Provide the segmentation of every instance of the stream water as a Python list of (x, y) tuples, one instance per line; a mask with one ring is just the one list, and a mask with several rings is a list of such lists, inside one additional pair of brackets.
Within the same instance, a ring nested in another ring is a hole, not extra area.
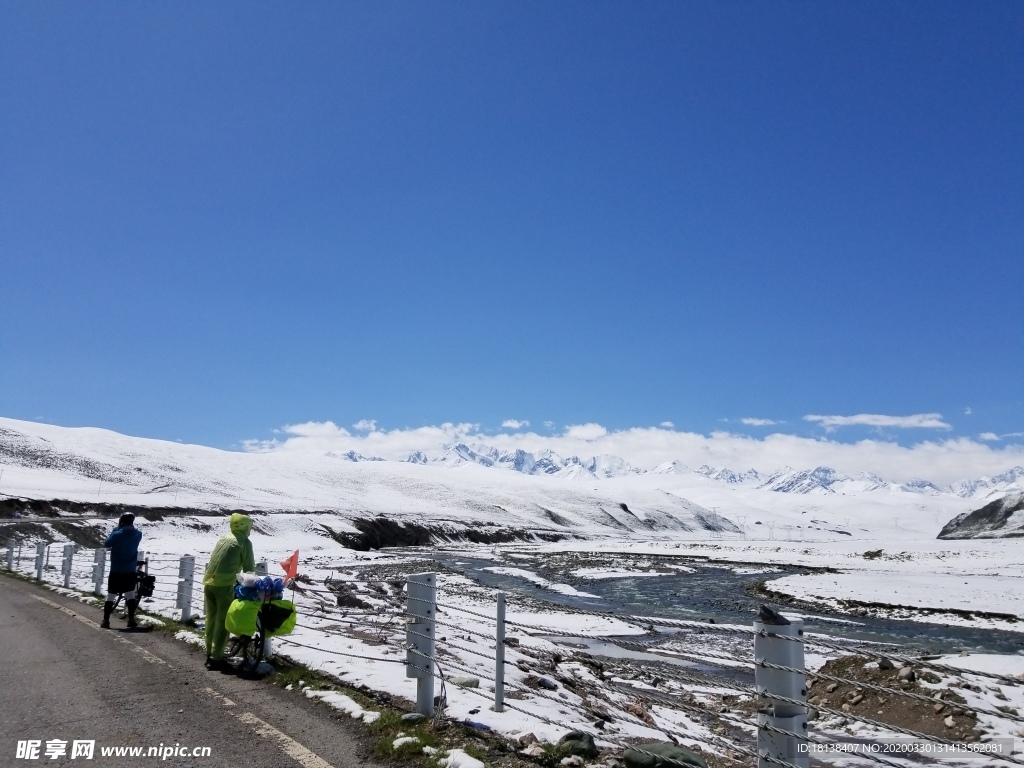
[[(431, 554), (440, 563), (494, 589), (522, 595), (554, 605), (575, 607), (617, 615), (637, 615), (751, 625), (760, 605), (766, 601), (749, 595), (746, 591), (762, 580), (807, 572), (805, 568), (777, 565), (765, 566), (760, 570), (747, 564), (737, 570), (698, 561), (673, 561), (685, 565), (691, 572), (592, 580), (575, 579), (550, 558), (540, 557), (519, 560), (512, 564), (439, 549)], [(1024, 654), (1024, 633), (963, 626), (953, 626), (882, 618), (853, 616), (818, 611), (804, 614), (805, 631), (834, 637), (897, 644), (903, 653), (951, 653), (966, 650), (976, 653)], [(570, 585), (591, 596), (564, 594), (547, 589), (520, 576), (498, 573), (484, 569), (510, 565), (530, 571), (553, 583)], [(795, 613), (793, 608), (768, 602), (776, 610)]]

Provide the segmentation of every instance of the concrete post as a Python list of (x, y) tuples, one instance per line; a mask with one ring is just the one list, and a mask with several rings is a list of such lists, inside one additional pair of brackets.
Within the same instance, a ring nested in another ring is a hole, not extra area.
[(417, 712), (427, 716), (432, 716), (434, 712), (434, 687), (433, 660), (435, 656), (436, 573), (421, 573), (409, 575), (407, 582), (408, 597), (407, 616), (407, 644), (406, 677), (417, 678)]
[(103, 596), (106, 592), (104, 588), (104, 579), (106, 563), (106, 550), (102, 548), (94, 550), (94, 561), (92, 573), (94, 588), (94, 594), (98, 596)]
[[(772, 768), (772, 763), (766, 757), (791, 763), (802, 768), (809, 768), (810, 761), (807, 738), (806, 680), (804, 673), (786, 672), (761, 666), (765, 662), (804, 671), (804, 644), (778, 636), (803, 638), (803, 619), (790, 619), (787, 624), (767, 623), (759, 619), (754, 622), (755, 635), (754, 644), (755, 668), (755, 686), (759, 702), (758, 718), (758, 768)], [(789, 736), (767, 730), (765, 725), (798, 734)], [(772, 695), (804, 702), (801, 706), (782, 702)]]
[(179, 563), (176, 607), (181, 608), (181, 622), (188, 621), (191, 617), (192, 598), (195, 563), (195, 555), (183, 555), (180, 559)]
[(35, 557), (36, 580), (42, 581), (43, 576), (43, 572), (46, 553), (48, 548), (46, 543), (41, 541), (36, 543), (36, 559)]
[(64, 577), (63, 585), (65, 589), (70, 589), (72, 567), (74, 550), (74, 544), (70, 543), (64, 545), (62, 561), (62, 573)]
[(503, 712), (504, 690), (505, 642), (505, 615), (506, 607), (505, 600), (506, 596), (504, 592), (497, 592), (495, 668), (495, 685), (494, 712)]

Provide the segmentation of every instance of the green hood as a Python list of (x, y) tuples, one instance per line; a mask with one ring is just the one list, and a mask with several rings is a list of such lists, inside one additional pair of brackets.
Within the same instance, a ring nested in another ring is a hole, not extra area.
[(239, 513), (233, 513), (230, 518), (230, 531), (235, 534), (248, 537), (252, 527), (252, 520), (249, 516)]

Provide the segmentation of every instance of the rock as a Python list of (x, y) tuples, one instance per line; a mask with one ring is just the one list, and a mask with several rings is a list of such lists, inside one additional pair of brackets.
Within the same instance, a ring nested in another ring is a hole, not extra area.
[(944, 705), (941, 703), (937, 703), (933, 705), (933, 709), (936, 714), (940, 713), (944, 710)]
[(819, 704), (820, 702), (820, 697), (816, 696), (812, 696), (808, 701), (809, 704), (814, 705)]
[(881, 658), (878, 662), (878, 669), (885, 671), (894, 669), (895, 667), (894, 663), (890, 660), (886, 658)]
[(506, 637), (503, 642), (505, 646), (510, 647), (520, 647), (520, 642), (519, 638), (513, 637)]
[(707, 764), (702, 757), (692, 750), (671, 744), (656, 742), (636, 745), (627, 749), (623, 754), (623, 758), (626, 768), (678, 768), (679, 763), (696, 766), (700, 768), (707, 768)]
[(548, 678), (543, 677), (538, 679), (538, 687), (548, 690), (558, 690), (558, 685), (554, 681)]
[(841, 708), (843, 712), (848, 713), (852, 711), (852, 706), (848, 703), (844, 703)]
[(537, 744), (538, 740), (534, 733), (530, 732), (526, 732), (519, 735), (515, 738), (515, 742), (521, 747), (525, 747), (533, 744)]
[(826, 687), (826, 692), (831, 693), (835, 691), (839, 686), (839, 684), (834, 682), (833, 682)]
[(965, 657), (970, 656), (970, 652), (965, 649), (961, 651), (959, 655), (962, 657)]
[(916, 678), (916, 674), (913, 667), (907, 666), (899, 670), (896, 677), (898, 681), (905, 682), (913, 682)]
[(559, 764), (565, 768), (581, 768), (584, 766), (585, 762), (583, 758), (577, 755), (572, 755), (562, 759)]
[(952, 715), (945, 717), (944, 722), (945, 726), (950, 728), (955, 727), (955, 723), (954, 719)]
[(521, 755), (533, 758), (539, 758), (544, 756), (545, 752), (544, 748), (539, 744), (533, 744), (519, 751)]
[(428, 719), (426, 715), (416, 712), (412, 713), (403, 714), (400, 719), (402, 723), (410, 724), (414, 724), (422, 722)]
[(595, 758), (598, 754), (598, 750), (592, 736), (582, 731), (570, 731), (561, 737), (556, 746), (557, 753), (565, 755), (575, 755), (588, 758)]
[(857, 694), (852, 697), (849, 701), (850, 705), (857, 705), (863, 700), (864, 696), (861, 694)]
[(450, 677), (448, 681), (452, 684), (464, 688), (479, 688), (480, 684), (480, 678), (469, 676), (453, 676), (455, 677)]

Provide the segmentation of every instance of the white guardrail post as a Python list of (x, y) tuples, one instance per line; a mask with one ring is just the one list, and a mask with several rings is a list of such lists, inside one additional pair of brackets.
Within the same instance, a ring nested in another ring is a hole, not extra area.
[[(788, 619), (764, 608), (754, 624), (755, 688), (758, 694), (758, 768), (772, 768), (771, 759), (784, 761), (805, 768), (810, 765), (807, 736), (806, 679), (804, 674), (762, 667), (764, 662), (804, 671), (804, 644), (772, 635), (799, 638), (803, 637), (803, 619)], [(801, 706), (773, 699), (773, 695), (804, 702)], [(778, 728), (798, 735), (790, 736), (772, 731), (766, 727)]]
[(495, 668), (495, 685), (494, 712), (503, 712), (504, 692), (505, 641), (505, 613), (506, 607), (505, 600), (506, 594), (501, 590), (497, 594), (496, 623)]
[(181, 622), (188, 621), (191, 617), (193, 583), (195, 567), (195, 555), (183, 555), (180, 559), (179, 563), (176, 607), (181, 608)]
[(434, 712), (434, 689), (433, 660), (435, 655), (436, 573), (410, 574), (407, 580), (408, 599), (407, 614), (407, 642), (406, 677), (417, 679), (417, 712), (427, 716), (432, 716)]
[(62, 562), (63, 585), (65, 589), (69, 589), (71, 580), (72, 566), (74, 551), (74, 543), (64, 544)]
[(36, 543), (36, 551), (35, 566), (36, 572), (35, 579), (41, 581), (42, 581), (45, 558), (47, 550), (47, 544), (41, 541)]
[(94, 587), (93, 591), (95, 595), (102, 596), (105, 594), (104, 583), (104, 579), (106, 563), (106, 550), (102, 548), (94, 550), (94, 562), (92, 570), (92, 575)]

